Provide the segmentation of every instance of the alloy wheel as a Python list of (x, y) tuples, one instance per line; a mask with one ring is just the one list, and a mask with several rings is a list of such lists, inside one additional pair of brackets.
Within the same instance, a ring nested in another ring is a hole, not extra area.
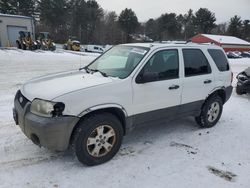
[(113, 147), (116, 141), (116, 135), (114, 130), (111, 126), (107, 125), (101, 125), (94, 129), (90, 135), (87, 140), (87, 150), (90, 155), (94, 157), (102, 157), (109, 153)]

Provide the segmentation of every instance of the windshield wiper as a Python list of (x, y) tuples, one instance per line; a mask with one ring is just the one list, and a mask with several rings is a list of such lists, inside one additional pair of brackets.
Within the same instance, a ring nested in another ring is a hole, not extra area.
[(91, 69), (87, 68), (87, 70), (89, 70), (93, 72), (97, 72), (101, 73), (104, 77), (108, 77), (108, 75), (106, 73), (96, 69)]
[(84, 67), (79, 68), (79, 71), (84, 70), (86, 70), (87, 73), (91, 72), (90, 71), (90, 69), (86, 66)]
[(84, 70), (82, 69), (86, 70), (87, 73), (90, 73), (93, 72), (91, 73), (95, 72), (93, 73), (97, 72), (101, 73), (104, 77), (108, 77), (108, 75), (106, 73), (96, 69), (89, 69), (87, 66), (82, 68), (78, 69), (80, 70)]

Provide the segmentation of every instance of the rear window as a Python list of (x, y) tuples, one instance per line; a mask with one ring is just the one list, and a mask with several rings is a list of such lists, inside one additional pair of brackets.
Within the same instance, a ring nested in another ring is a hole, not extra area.
[(220, 72), (221, 71), (228, 71), (229, 69), (229, 65), (226, 57), (222, 50), (214, 49), (208, 49), (208, 51), (210, 55), (214, 61), (216, 65)]

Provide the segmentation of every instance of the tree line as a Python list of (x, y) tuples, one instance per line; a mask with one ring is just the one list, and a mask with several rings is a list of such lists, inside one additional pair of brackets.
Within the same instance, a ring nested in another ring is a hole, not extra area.
[(118, 15), (113, 11), (106, 11), (94, 0), (8, 0), (0, 0), (0, 13), (11, 14), (15, 14), (34, 17), (36, 29), (37, 32), (44, 31), (49, 31), (56, 42), (65, 42), (69, 36), (76, 36), (81, 43), (88, 44), (114, 44), (132, 42), (131, 34), (145, 34), (155, 41), (170, 40), (187, 40), (199, 33), (213, 34), (230, 35), (238, 37), (250, 41), (250, 20), (243, 20), (237, 15), (231, 18), (228, 22), (216, 24), (216, 18), (215, 14), (206, 8), (201, 8), (195, 12), (191, 8), (186, 14), (166, 13), (155, 19), (150, 19), (146, 22), (142, 23), (139, 22), (135, 12), (131, 9), (126, 8)]

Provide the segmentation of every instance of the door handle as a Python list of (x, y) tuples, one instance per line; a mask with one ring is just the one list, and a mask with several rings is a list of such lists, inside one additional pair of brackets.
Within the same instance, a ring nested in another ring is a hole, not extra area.
[(173, 85), (169, 87), (169, 90), (172, 90), (177, 89), (181, 86), (177, 85)]
[(212, 82), (212, 80), (208, 80), (210, 79), (206, 80), (205, 79), (204, 84), (208, 84)]

